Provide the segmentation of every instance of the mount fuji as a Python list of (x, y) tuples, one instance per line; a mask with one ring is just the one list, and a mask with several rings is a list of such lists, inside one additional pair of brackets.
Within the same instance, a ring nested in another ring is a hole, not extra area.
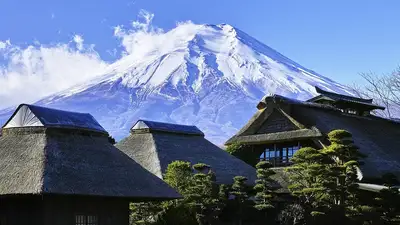
[[(165, 122), (196, 125), (205, 133), (207, 138), (217, 144), (221, 144), (247, 122), (256, 110), (256, 104), (265, 94), (277, 94), (301, 100), (315, 96), (315, 85), (332, 92), (352, 95), (351, 89), (302, 66), (236, 28), (226, 24), (216, 25), (200, 25), (188, 23), (179, 25), (170, 31), (158, 34), (156, 38), (147, 41), (152, 43), (137, 43), (135, 48), (107, 67), (105, 71), (92, 80), (47, 97), (34, 104), (58, 109), (90, 113), (118, 140), (128, 135), (130, 128), (138, 118)], [(9, 108), (0, 111), (0, 124), (4, 123), (14, 109)]]

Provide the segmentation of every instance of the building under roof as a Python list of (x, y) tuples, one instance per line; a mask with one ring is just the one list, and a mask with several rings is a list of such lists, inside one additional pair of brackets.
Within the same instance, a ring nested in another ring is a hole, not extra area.
[(366, 182), (374, 180), (387, 173), (393, 173), (400, 177), (400, 151), (396, 151), (400, 145), (400, 123), (395, 121), (375, 116), (369, 113), (373, 110), (384, 110), (381, 106), (375, 105), (371, 99), (364, 99), (333, 93), (316, 88), (320, 95), (307, 101), (299, 101), (276, 95), (264, 97), (257, 106), (257, 111), (245, 126), (235, 135), (227, 141), (226, 145), (237, 143), (247, 144), (252, 152), (260, 154), (260, 160), (267, 160), (274, 164), (278, 169), (290, 165), (290, 159), (299, 148), (308, 146), (318, 148), (328, 144), (326, 134), (336, 129), (343, 129), (349, 131), (353, 136), (354, 142), (367, 157), (363, 159), (364, 164), (361, 168), (360, 178)]
[(253, 183), (256, 178), (256, 172), (254, 168), (221, 149), (209, 141), (204, 137), (204, 133), (199, 130), (196, 126), (191, 126), (163, 123), (151, 121), (139, 120), (135, 124), (131, 129), (131, 135), (117, 143), (115, 146), (128, 155), (158, 177), (162, 178), (167, 166), (172, 162), (178, 160), (187, 161), (192, 164), (203, 163), (210, 165), (216, 175), (217, 183), (224, 184), (232, 184), (234, 176), (244, 176), (248, 178), (249, 182)]
[(0, 224), (74, 224), (78, 225), (89, 224), (93, 225), (102, 224), (128, 224), (129, 220), (128, 209), (130, 201), (174, 199), (180, 197), (178, 193), (157, 177), (150, 173), (129, 157), (111, 144), (108, 140), (108, 134), (94, 118), (89, 114), (62, 111), (24, 104), (19, 106), (15, 112), (3, 127), (0, 142)]

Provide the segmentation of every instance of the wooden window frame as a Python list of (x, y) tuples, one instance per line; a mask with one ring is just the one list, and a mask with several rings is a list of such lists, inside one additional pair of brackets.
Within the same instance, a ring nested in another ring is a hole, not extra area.
[(82, 213), (76, 213), (75, 215), (75, 219), (74, 224), (77, 225), (99, 225), (99, 223), (98, 216), (94, 214)]
[(279, 166), (287, 166), (291, 164), (290, 161), (296, 151), (298, 151), (301, 147), (300, 142), (297, 142), (297, 145), (285, 144), (274, 144), (271, 146), (266, 147), (262, 153), (259, 158), (260, 161), (269, 161), (274, 167)]

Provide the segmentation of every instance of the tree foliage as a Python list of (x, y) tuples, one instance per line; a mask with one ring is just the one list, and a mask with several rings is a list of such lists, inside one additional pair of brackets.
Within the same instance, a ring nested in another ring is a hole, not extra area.
[[(351, 133), (344, 130), (335, 130), (327, 134), (330, 144), (321, 149), (317, 149), (309, 147), (302, 148), (296, 152), (291, 160), (293, 164), (285, 169), (289, 178), (289, 189), (295, 200), (283, 206), (276, 201), (278, 195), (272, 185), (274, 172), (268, 162), (260, 162), (256, 164), (257, 177), (256, 184), (251, 189), (247, 184), (247, 178), (242, 176), (234, 177), (232, 185), (217, 185), (216, 180), (216, 175), (209, 165), (202, 163), (192, 165), (188, 162), (180, 161), (173, 162), (169, 165), (163, 177), (166, 182), (182, 194), (182, 199), (160, 202), (135, 203), (131, 205), (131, 219), (133, 225), (164, 225), (168, 224), (181, 225), (202, 225), (221, 224), (221, 222), (234, 222), (240, 225), (244, 223), (269, 224), (277, 218), (281, 224), (289, 225), (338, 224), (344, 225), (351, 224), (359, 225), (392, 224), (400, 224), (400, 195), (397, 181), (395, 176), (389, 174), (383, 178), (386, 186), (379, 193), (363, 192), (358, 187), (358, 172), (364, 156), (353, 142)], [(231, 152), (235, 152), (232, 147)]]
[(246, 208), (247, 204), (246, 205), (249, 196), (248, 196), (246, 184), (247, 178), (243, 176), (235, 176), (234, 178), (234, 182), (232, 186), (230, 194), (234, 197), (236, 212), (236, 216), (238, 224), (241, 225), (245, 208)]
[(111, 136), (108, 136), (108, 141), (113, 145), (117, 144), (116, 143), (116, 140)]
[(215, 175), (212, 170), (210, 166), (202, 163), (192, 165), (196, 172), (193, 176), (191, 184), (188, 187), (187, 196), (186, 196), (188, 204), (194, 210), (196, 218), (197, 223), (200, 225), (208, 224), (216, 218), (220, 212), (222, 200), (219, 199), (219, 191), (218, 186), (215, 182)]
[(270, 209), (274, 208), (274, 206), (272, 202), (274, 197), (273, 187), (271, 185), (272, 181), (271, 176), (275, 174), (275, 172), (269, 168), (273, 167), (272, 166), (269, 162), (265, 161), (261, 161), (256, 165), (257, 173), (257, 177), (256, 184), (254, 187), (255, 192), (256, 190), (255, 203), (255, 208), (260, 211), (266, 212)]
[(382, 189), (379, 194), (375, 199), (378, 213), (381, 220), (386, 224), (400, 224), (400, 195), (399, 188), (393, 185), (398, 184), (396, 177), (392, 174), (387, 174), (383, 176), (383, 180), (385, 181), (385, 185), (387, 188)]
[(191, 166), (189, 162), (179, 161), (174, 161), (167, 166), (166, 172), (164, 175), (164, 181), (177, 190), (180, 194), (184, 195), (187, 189), (188, 185), (190, 185), (191, 181), (192, 171)]
[(360, 164), (360, 160), (363, 155), (358, 151), (358, 147), (354, 145), (351, 134), (344, 130), (334, 130), (328, 134), (328, 138), (331, 144), (323, 149), (319, 150), (312, 148), (303, 148), (296, 152), (293, 158), (294, 165), (288, 168), (289, 176), (292, 183), (289, 187), (293, 195), (298, 197), (300, 204), (304, 207), (306, 220), (315, 221), (325, 220), (329, 217), (339, 218), (343, 221), (347, 221), (362, 220), (365, 216), (371, 212), (371, 207), (366, 205), (361, 205), (358, 198), (358, 186), (357, 171)]
[(170, 224), (182, 225), (199, 224), (199, 225), (210, 224), (217, 220), (223, 209), (228, 199), (228, 195), (229, 191), (227, 185), (216, 185), (216, 177), (210, 166), (202, 163), (199, 163), (192, 166), (189, 162), (179, 161), (175, 161), (169, 164), (164, 175), (164, 181), (177, 190), (183, 197), (182, 199), (160, 202), (162, 203), (135, 203), (131, 205), (131, 223), (136, 225), (141, 224), (163, 225)]
[(259, 153), (255, 152), (251, 151), (251, 150), (250, 146), (243, 144), (237, 143), (233, 143), (226, 148), (226, 151), (232, 155), (240, 159), (250, 165), (255, 166), (258, 162), (259, 155), (262, 153), (260, 151)]

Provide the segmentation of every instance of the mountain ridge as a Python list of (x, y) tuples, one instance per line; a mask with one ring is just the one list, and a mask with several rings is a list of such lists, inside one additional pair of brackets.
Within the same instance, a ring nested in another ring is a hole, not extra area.
[[(244, 32), (227, 24), (215, 25), (201, 25), (185, 23), (167, 32), (158, 34), (149, 40), (133, 39), (133, 54), (127, 54), (117, 61), (109, 65), (105, 71), (96, 78), (77, 86), (55, 94), (40, 100), (36, 104), (49, 107), (91, 113), (118, 140), (127, 135), (130, 128), (139, 118), (164, 122), (198, 125), (214, 143), (221, 144), (247, 121), (256, 110), (256, 104), (265, 94), (278, 94), (292, 98), (304, 100), (315, 95), (314, 85), (325, 89), (343, 94), (352, 94), (351, 90), (332, 80), (304, 67), (250, 36)], [(7, 116), (10, 110), (2, 110), (0, 114), (0, 124)]]

